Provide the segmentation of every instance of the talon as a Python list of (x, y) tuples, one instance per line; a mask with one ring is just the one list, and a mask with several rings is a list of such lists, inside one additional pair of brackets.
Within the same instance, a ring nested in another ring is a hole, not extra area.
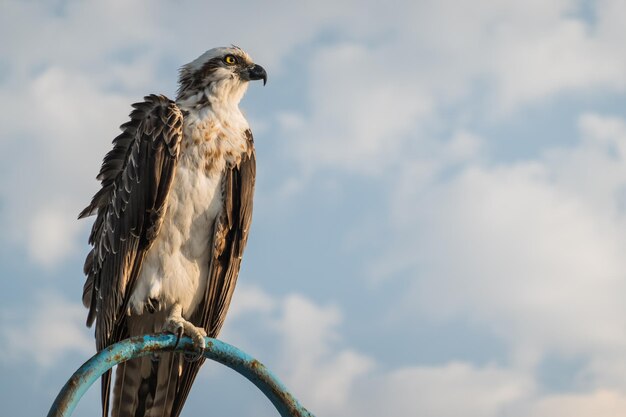
[[(194, 348), (200, 351), (200, 356), (202, 355), (206, 344), (204, 339), (207, 335), (204, 329), (196, 326), (182, 317), (182, 307), (178, 304), (174, 304), (171, 309), (163, 326), (164, 331), (175, 334), (177, 337), (174, 349), (176, 349), (179, 345), (181, 338), (186, 335), (192, 339)], [(198, 355), (194, 355), (195, 359), (193, 360), (198, 360)]]
[(177, 330), (176, 335), (177, 336), (175, 346), (174, 344), (174, 349), (176, 349), (177, 348), (184, 333), (184, 329), (181, 325)]

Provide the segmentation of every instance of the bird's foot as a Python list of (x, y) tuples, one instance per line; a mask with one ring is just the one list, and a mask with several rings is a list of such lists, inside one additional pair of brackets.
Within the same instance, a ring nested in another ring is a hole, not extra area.
[[(192, 340), (196, 353), (192, 354), (190, 360), (196, 360), (201, 357), (206, 346), (205, 339), (204, 339), (207, 335), (206, 331), (202, 328), (196, 326), (182, 317), (182, 308), (177, 303), (171, 310), (163, 326), (163, 331), (175, 334), (177, 337), (175, 348), (177, 347), (183, 335), (189, 336)], [(184, 356), (187, 358), (187, 354)]]

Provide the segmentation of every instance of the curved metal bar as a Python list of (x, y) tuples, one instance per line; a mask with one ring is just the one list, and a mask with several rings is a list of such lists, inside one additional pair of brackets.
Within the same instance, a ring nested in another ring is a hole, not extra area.
[[(187, 337), (182, 338), (175, 350), (176, 336), (169, 334), (159, 334), (134, 337), (117, 343), (98, 353), (82, 365), (72, 376), (65, 385), (55, 400), (49, 412), (47, 417), (69, 417), (86, 391), (101, 375), (114, 366), (130, 359), (148, 355), (155, 352), (171, 351), (180, 352), (194, 352), (192, 340)], [(268, 398), (276, 408), (282, 417), (313, 417), (287, 390), (283, 384), (261, 363), (244, 352), (233, 346), (213, 338), (206, 338), (207, 346), (204, 353), (205, 358), (214, 360), (235, 370), (256, 385)]]

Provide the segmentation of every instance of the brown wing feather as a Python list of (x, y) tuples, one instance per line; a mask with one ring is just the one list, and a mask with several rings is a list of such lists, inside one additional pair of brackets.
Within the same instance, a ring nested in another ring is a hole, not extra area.
[[(85, 264), (86, 282), (84, 288), (83, 300), (89, 308), (87, 325), (91, 326), (96, 320), (96, 349), (101, 350), (127, 336), (125, 312), (146, 252), (158, 233), (162, 220), (178, 157), (182, 133), (183, 116), (174, 102), (163, 96), (151, 95), (144, 98), (144, 102), (134, 103), (129, 122), (121, 126), (122, 132), (113, 142), (114, 148), (105, 156), (98, 178), (102, 186), (90, 203), (80, 214), (81, 218), (97, 213), (89, 240), (93, 248), (88, 255)], [(110, 372), (106, 372), (102, 380), (103, 417), (107, 415), (110, 380)]]
[[(248, 153), (244, 155), (239, 165), (228, 168), (224, 174), (223, 183), (224, 211), (214, 226), (212, 242), (212, 253), (207, 290), (202, 303), (192, 318), (191, 322), (204, 328), (210, 337), (216, 337), (223, 325), (236, 283), (252, 219), (253, 199), (256, 171), (256, 160), (251, 131), (247, 130), (246, 135), (249, 144)], [(191, 386), (204, 359), (194, 362), (184, 362), (182, 372), (178, 382), (178, 387), (172, 410), (171, 417), (178, 417), (189, 393)]]

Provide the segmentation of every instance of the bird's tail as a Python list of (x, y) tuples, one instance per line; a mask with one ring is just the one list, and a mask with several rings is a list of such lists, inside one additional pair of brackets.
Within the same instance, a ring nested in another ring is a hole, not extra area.
[(171, 417), (180, 377), (183, 369), (183, 355), (178, 353), (162, 353), (130, 360), (117, 366), (111, 409), (111, 417)]

